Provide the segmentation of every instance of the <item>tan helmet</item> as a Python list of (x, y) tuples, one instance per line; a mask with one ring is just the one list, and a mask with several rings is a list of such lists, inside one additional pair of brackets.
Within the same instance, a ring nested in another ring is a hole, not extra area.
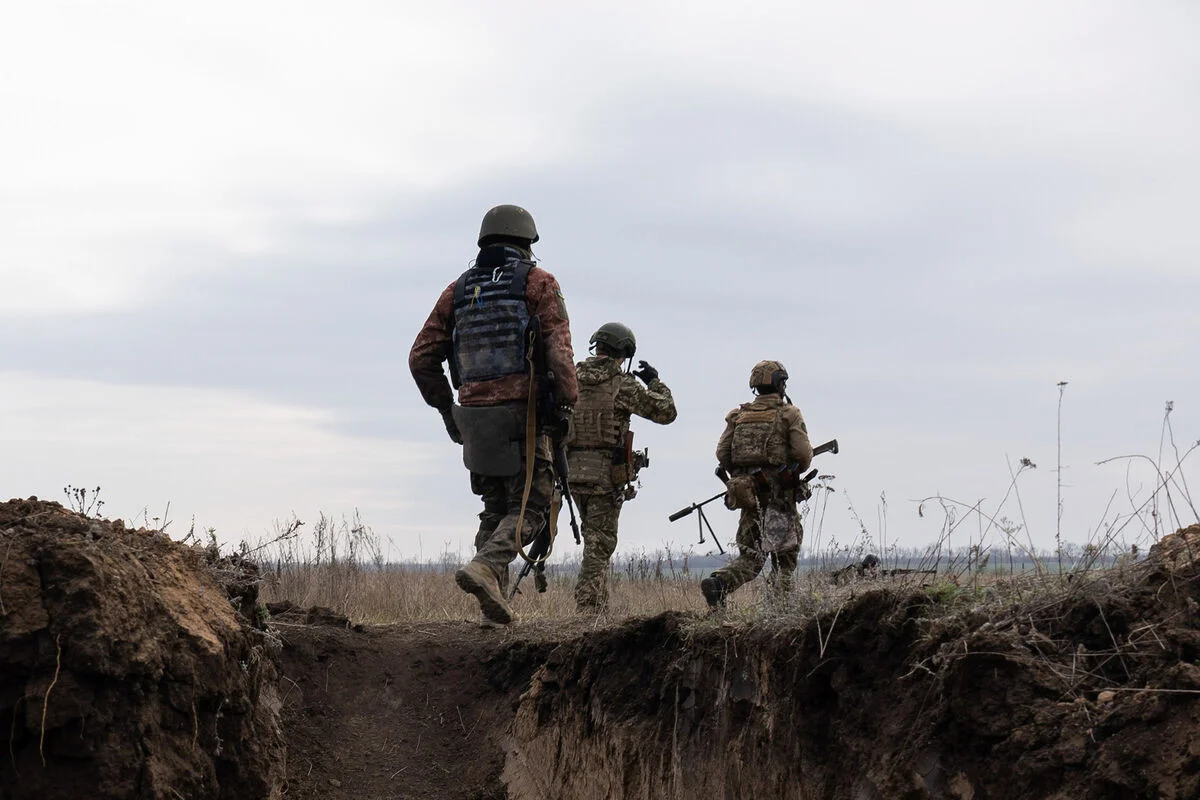
[(504, 236), (527, 240), (531, 243), (538, 241), (539, 237), (533, 217), (527, 210), (518, 206), (505, 204), (494, 207), (487, 212), (483, 218), (477, 243), (482, 247), (486, 239), (496, 236)]
[(750, 372), (749, 386), (753, 388), (761, 386), (773, 386), (782, 394), (781, 384), (788, 379), (788, 374), (781, 362), (773, 360), (764, 360), (757, 363)]

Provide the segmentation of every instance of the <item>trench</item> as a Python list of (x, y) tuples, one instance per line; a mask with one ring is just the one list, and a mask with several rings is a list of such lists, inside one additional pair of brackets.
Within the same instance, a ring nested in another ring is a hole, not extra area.
[[(971, 623), (931, 624), (928, 598), (920, 594), (869, 591), (832, 614), (775, 624), (726, 624), (677, 612), (582, 630), (579, 625), (519, 625), (504, 633), (482, 633), (466, 622), (421, 627), (420, 644), (399, 629), (322, 646), (330, 657), (353, 657), (360, 665), (331, 680), (326, 714), (304, 717), (329, 734), (333, 718), (378, 719), (389, 731), (358, 729), (354, 758), (330, 755), (328, 734), (320, 742), (319, 782), (296, 780), (295, 762), (289, 765), (289, 797), (581, 798), (701, 798), (904, 799), (1196, 797), (1200, 747), (1192, 741), (1200, 713), (1194, 694), (1144, 694), (1109, 706), (1065, 697), (1054, 663), (1030, 657), (1025, 638)], [(386, 735), (399, 736), (406, 750), (374, 764), (362, 741), (381, 742)], [(378, 658), (390, 664), (388, 675), (407, 670), (408, 686), (381, 689)], [(293, 713), (288, 739), (296, 757), (311, 759)], [(395, 714), (380, 715), (388, 696)], [(322, 793), (334, 784), (345, 794)]]

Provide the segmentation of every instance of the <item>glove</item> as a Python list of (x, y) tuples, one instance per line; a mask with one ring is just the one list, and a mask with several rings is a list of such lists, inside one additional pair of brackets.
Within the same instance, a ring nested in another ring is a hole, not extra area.
[(449, 437), (457, 444), (463, 444), (463, 437), (453, 417), (453, 406), (440, 410)]
[(554, 411), (549, 422), (548, 431), (552, 439), (556, 445), (564, 440), (569, 433), (571, 420), (573, 415), (573, 408), (569, 406), (559, 406)]
[(633, 371), (632, 374), (643, 381), (647, 384), (657, 379), (659, 375), (658, 370), (643, 360), (638, 362), (639, 369)]

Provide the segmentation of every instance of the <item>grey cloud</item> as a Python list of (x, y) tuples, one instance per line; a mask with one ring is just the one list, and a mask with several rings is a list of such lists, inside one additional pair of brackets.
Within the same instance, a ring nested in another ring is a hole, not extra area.
[[(472, 258), (475, 220), (493, 202), (528, 204), (544, 230), (540, 253), (564, 285), (580, 356), (591, 328), (613, 317), (629, 321), (680, 399), (681, 421), (667, 430), (642, 426), (658, 454), (650, 492), (632, 518), (647, 526), (707, 483), (696, 459), (708, 459), (725, 409), (744, 398), (744, 370), (764, 352), (787, 359), (812, 428), (853, 440), (855, 427), (884, 426), (896, 430), (1014, 431), (1014, 446), (1023, 440), (1031, 408), (1053, 394), (1053, 381), (1093, 364), (1112, 392), (1105, 402), (1131, 415), (1147, 397), (1121, 384), (1124, 375), (1170, 369), (1166, 358), (1193, 357), (1197, 330), (1185, 298), (1195, 296), (1195, 278), (1138, 282), (1114, 273), (1093, 275), (1060, 240), (1062, 225), (1082, 200), (1106, 189), (1103, 181), (1073, 159), (948, 148), (943, 138), (834, 107), (787, 103), (764, 97), (716, 97), (677, 91), (630, 98), (627, 106), (598, 109), (588, 128), (597, 150), (573, 166), (491, 178), (443, 192), (400, 191), (385, 185), (369, 188), (379, 201), (367, 220), (343, 224), (286, 223), (272, 233), (278, 247), (260, 255), (231, 254), (210, 243), (165, 242), (156, 256), (169, 279), (149, 304), (123, 313), (64, 317), (32, 328), (27, 321), (0, 321), (0, 337), (20, 344), (6, 365), (46, 374), (119, 382), (224, 387), (329, 410), (339, 432), (398, 440), (438, 440), (441, 426), (421, 402), (407, 373), (406, 351), (438, 293)], [(802, 210), (841, 190), (826, 173), (806, 181), (806, 163), (842, 164), (854, 187), (876, 187), (884, 210), (827, 227), (809, 221)], [(767, 207), (752, 181), (717, 194), (707, 181), (734, 172), (749, 157), (777, 167), (792, 183)], [(432, 474), (416, 478), (414, 519), (435, 519), (454, 459), (450, 451)], [(868, 443), (858, 442), (858, 453), (892, 466), (899, 455), (871, 455)], [(1101, 425), (1102, 410), (1079, 410), (1080, 425)], [(1181, 390), (1195, 392), (1195, 379), (1176, 375)], [(880, 485), (889, 476), (867, 470), (862, 478)], [(923, 465), (931, 482), (943, 466)], [(1155, 346), (1165, 336), (1177, 351)]]

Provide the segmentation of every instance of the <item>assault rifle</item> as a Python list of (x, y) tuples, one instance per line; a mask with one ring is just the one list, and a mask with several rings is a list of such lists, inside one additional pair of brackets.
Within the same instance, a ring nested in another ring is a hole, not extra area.
[(536, 401), (538, 422), (551, 435), (555, 480), (569, 511), (571, 524), (576, 544), (582, 543), (569, 484), (569, 476), (566, 447), (566, 441), (569, 429), (569, 418), (561, 413), (558, 405), (556, 391), (557, 387), (556, 378), (546, 359), (545, 343), (542, 334), (540, 320), (534, 316), (529, 323), (532, 336), (533, 367), (538, 378), (539, 391)]
[[(534, 364), (540, 390), (536, 399), (536, 413), (540, 426), (551, 436), (555, 483), (569, 511), (571, 526), (576, 544), (581, 544), (581, 536), (570, 489), (566, 445), (569, 421), (560, 411), (557, 404), (555, 375), (546, 363), (544, 343), (539, 322), (535, 316), (530, 322)], [(545, 592), (546, 586), (543, 565), (550, 552), (557, 530), (557, 512), (551, 509), (551, 516), (546, 520), (531, 544), (526, 561), (509, 591), (509, 600), (517, 593), (521, 580), (536, 569), (535, 584), (539, 592)]]
[(581, 536), (569, 484), (569, 474), (566, 443), (569, 424), (569, 420), (560, 413), (555, 402), (555, 392), (554, 374), (552, 370), (546, 369), (544, 373), (546, 387), (543, 391), (549, 406), (543, 418), (550, 421), (549, 427), (552, 440), (553, 462), (556, 483), (569, 512), (571, 526), (576, 544), (581, 544)]
[(528, 551), (529, 558), (525, 562), (513, 583), (508, 596), (509, 601), (518, 593), (520, 583), (531, 572), (535, 572), (535, 586), (538, 593), (545, 593), (547, 586), (544, 571), (544, 561), (549, 552), (554, 537), (553, 526), (551, 520), (546, 520), (541, 529), (535, 537)]
[[(706, 526), (721, 554), (725, 553), (704, 513), (703, 506), (724, 497), (727, 492), (723, 491), (701, 502), (692, 504), (670, 515), (667, 520), (674, 522), (694, 512), (698, 512), (699, 544), (704, 544), (704, 530)], [(801, 475), (796, 462), (779, 468), (778, 472), (787, 487), (793, 488), (802, 493), (808, 489), (808, 483), (817, 475), (818, 470), (813, 468), (807, 474)], [(839, 445), (835, 438), (813, 448), (813, 457), (829, 452), (835, 454), (839, 453)], [(726, 469), (719, 466), (713, 472), (722, 483), (728, 484), (730, 477)], [(760, 469), (756, 474), (757, 479), (765, 482), (767, 478)]]

